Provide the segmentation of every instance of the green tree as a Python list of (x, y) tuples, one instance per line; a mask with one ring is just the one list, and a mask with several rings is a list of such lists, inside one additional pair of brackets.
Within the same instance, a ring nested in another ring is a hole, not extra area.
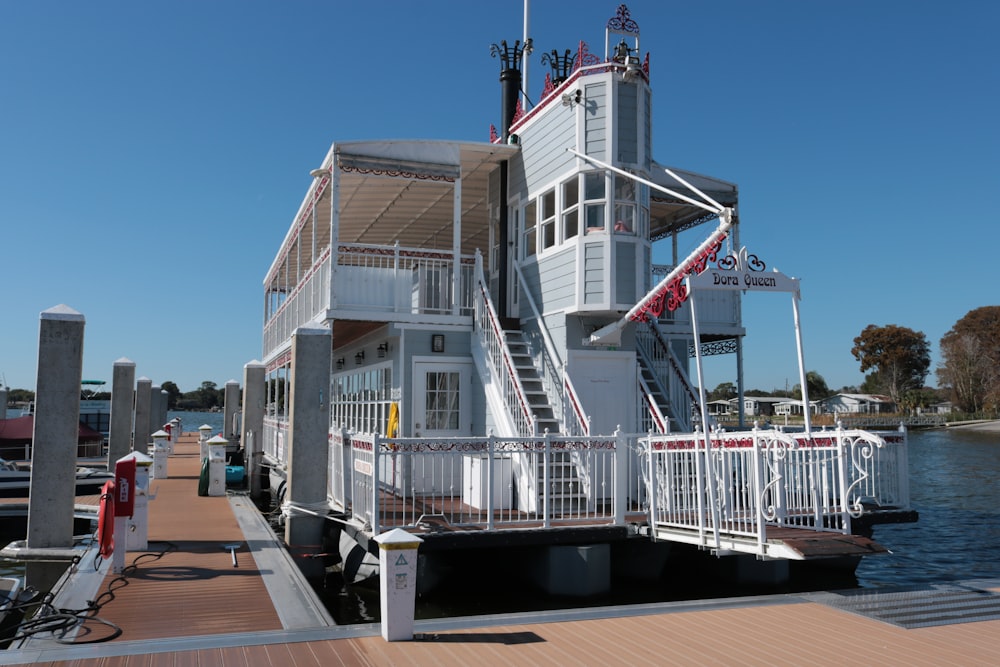
[(166, 381), (162, 383), (161, 388), (168, 393), (168, 410), (172, 410), (176, 408), (180, 399), (182, 394), (178, 386), (172, 381)]
[(939, 385), (948, 390), (951, 399), (960, 410), (973, 413), (988, 408), (996, 409), (1000, 401), (1000, 306), (986, 306), (969, 311), (941, 338), (940, 345), (942, 363), (936, 370)]
[(895, 325), (877, 326), (870, 323), (855, 340), (851, 353), (860, 363), (861, 372), (872, 371), (866, 378), (862, 388), (871, 393), (883, 393), (888, 395), (898, 406), (904, 394), (908, 391), (922, 388), (930, 365), (930, 348), (924, 333)]
[(724, 382), (719, 384), (716, 388), (708, 393), (707, 400), (727, 400), (736, 396), (737, 394), (735, 385), (731, 382)]
[(198, 407), (204, 410), (210, 410), (219, 404), (219, 391), (216, 387), (215, 383), (208, 380), (205, 380), (198, 389), (191, 392), (198, 401)]
[[(819, 400), (828, 397), (832, 394), (824, 378), (817, 371), (808, 371), (806, 374), (806, 384), (810, 401)], [(791, 393), (794, 397), (801, 397), (801, 384), (796, 384)]]
[(8, 389), (8, 403), (26, 403), (34, 400), (35, 395), (34, 391), (23, 389)]

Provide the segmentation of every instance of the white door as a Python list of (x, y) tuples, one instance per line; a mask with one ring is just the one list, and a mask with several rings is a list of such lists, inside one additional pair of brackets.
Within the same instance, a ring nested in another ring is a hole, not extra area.
[(624, 432), (635, 431), (636, 411), (636, 370), (634, 353), (615, 351), (572, 351), (570, 355), (569, 372), (586, 415), (591, 419), (591, 435), (610, 435), (620, 426)]
[(471, 434), (469, 394), (471, 375), (470, 364), (462, 363), (447, 363), (415, 362), (412, 413), (414, 422), (412, 432), (418, 437), (451, 437), (466, 436)]
[[(612, 351), (574, 351), (570, 353), (568, 366), (571, 378), (578, 393), (582, 407), (591, 420), (591, 435), (610, 435), (619, 427), (627, 433), (636, 431), (637, 372), (634, 352)], [(604, 477), (599, 479), (591, 466), (590, 488), (610, 490), (614, 487), (612, 470), (609, 466), (602, 468)], [(636, 481), (638, 477), (635, 473), (636, 458), (633, 453), (629, 458), (630, 496), (636, 498)]]
[[(445, 438), (469, 436), (472, 432), (470, 401), (471, 364), (450, 362), (414, 362), (412, 411), (413, 417), (413, 432), (416, 437), (431, 438)], [(414, 459), (406, 472), (414, 494), (438, 494), (449, 492), (461, 495), (462, 483), (462, 462), (460, 454), (445, 449), (438, 453), (424, 455)]]

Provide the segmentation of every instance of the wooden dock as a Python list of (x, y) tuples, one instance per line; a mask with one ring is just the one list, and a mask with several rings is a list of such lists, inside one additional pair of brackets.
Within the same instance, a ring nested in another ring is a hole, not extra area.
[[(30, 664), (87, 667), (178, 665), (423, 665), (577, 664), (581, 665), (760, 664), (776, 665), (870, 663), (890, 665), (1000, 665), (1000, 581), (972, 582), (927, 591), (818, 593), (417, 621), (415, 641), (387, 643), (380, 637), (378, 624), (336, 626), (315, 601), (288, 555), (273, 538), (246, 496), (198, 497), (196, 492), (199, 472), (197, 435), (185, 433), (169, 463), (169, 478), (151, 484), (149, 552), (129, 553), (124, 578), (109, 573), (107, 561), (95, 571), (92, 555), (80, 562), (59, 593), (57, 607), (84, 608), (86, 600), (108, 598), (79, 634), (62, 642), (38, 638), (0, 653), (0, 665)], [(237, 568), (222, 544), (240, 543)]]

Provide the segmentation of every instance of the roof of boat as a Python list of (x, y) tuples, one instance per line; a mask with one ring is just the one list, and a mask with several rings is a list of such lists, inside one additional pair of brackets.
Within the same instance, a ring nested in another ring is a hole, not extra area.
[[(31, 443), (33, 438), (34, 415), (25, 415), (18, 417), (0, 420), (0, 442), (4, 445), (14, 445)], [(79, 426), (79, 443), (98, 442), (103, 440), (103, 434), (81, 422)]]
[[(477, 225), (466, 224), (461, 231), (461, 247), (465, 254), (488, 247), (487, 204), (488, 180), (494, 165), (516, 153), (518, 146), (492, 143), (430, 140), (373, 140), (334, 142), (320, 166), (328, 174), (335, 156), (341, 169), (339, 176), (339, 238), (341, 242), (384, 245), (398, 244), (410, 248), (451, 248), (455, 204), (452, 192), (454, 181), (461, 178), (461, 207), (463, 220), (484, 221)], [(275, 259), (267, 273), (269, 278), (280, 263), (297, 229), (311, 217), (312, 203), (319, 192), (316, 208), (317, 220), (328, 220), (330, 213), (329, 178), (318, 176), (310, 186)], [(317, 247), (324, 247), (330, 244), (328, 225), (317, 225)]]
[[(691, 199), (705, 201), (694, 188), (721, 205), (736, 208), (738, 201), (738, 188), (736, 184), (677, 167), (667, 167), (653, 160), (650, 180), (654, 183)], [(679, 232), (717, 217), (717, 215), (655, 189), (650, 192), (650, 236), (654, 241), (674, 233)], [(667, 169), (683, 179), (683, 183), (669, 173)]]

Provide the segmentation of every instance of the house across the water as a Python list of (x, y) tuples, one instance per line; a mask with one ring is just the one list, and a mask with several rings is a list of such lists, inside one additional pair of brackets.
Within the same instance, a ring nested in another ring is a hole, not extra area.
[[(693, 354), (730, 354), (742, 391), (740, 290), (697, 290), (697, 321), (693, 321), (687, 281), (712, 264), (746, 272), (739, 279), (773, 287), (776, 279), (739, 247), (738, 189), (734, 183), (661, 163), (653, 153), (653, 64), (640, 48), (638, 24), (623, 5), (591, 39), (570, 45), (501, 42), (492, 48), (500, 68), (501, 123), (483, 140), (333, 142), (319, 166), (264, 280), (264, 358), (268, 379), (262, 451), (273, 494), (290, 512), (335, 514), (335, 539), (343, 545), (345, 569), (360, 577), (372, 568), (358, 562), (376, 552), (369, 539), (396, 526), (423, 536), (422, 557), (446, 559), (457, 550), (505, 545), (540, 549), (551, 573), (564, 557), (589, 559), (601, 581), (612, 545), (654, 545), (664, 555), (673, 541), (709, 550), (773, 558), (808, 558), (762, 535), (768, 521), (850, 533), (849, 503), (861, 485), (803, 510), (800, 499), (773, 506), (775, 473), (743, 479), (752, 453), (800, 445), (783, 433), (754, 444), (734, 437), (705, 448), (704, 418), (693, 378)], [(307, 399), (323, 409), (329, 429), (311, 441), (294, 442), (295, 334), (318, 325), (330, 335), (328, 390)], [(325, 472), (326, 496), (306, 506), (288, 491), (297, 475), (289, 470), (292, 447), (312, 449)], [(520, 96), (522, 62), (538, 56), (550, 69), (531, 109)], [(831, 457), (848, 442), (829, 438), (809, 451)], [(906, 508), (902, 490), (880, 490), (884, 506)], [(742, 486), (730, 488), (696, 477), (714, 474)]]

